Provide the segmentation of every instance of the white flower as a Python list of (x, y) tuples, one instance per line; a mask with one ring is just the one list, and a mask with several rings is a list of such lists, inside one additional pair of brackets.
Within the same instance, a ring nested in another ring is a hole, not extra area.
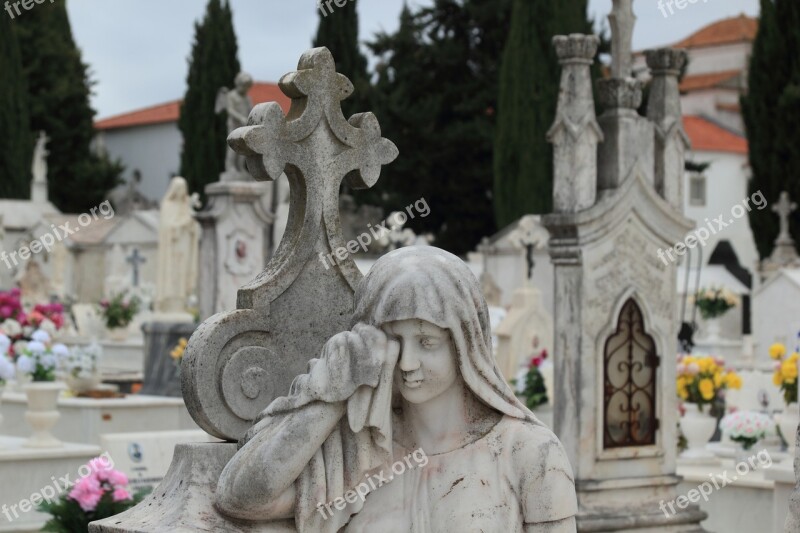
[(688, 365), (687, 366), (687, 372), (691, 375), (695, 375), (699, 374), (700, 370), (698, 363), (693, 362)]
[(9, 337), (4, 334), (0, 333), (0, 358), (7, 354), (9, 349), (11, 345), (11, 341)]
[(39, 330), (34, 331), (31, 337), (33, 341), (37, 341), (43, 344), (47, 344), (50, 343), (51, 339), (50, 335), (45, 331), (41, 329), (37, 329)]
[(27, 346), (27, 350), (36, 355), (41, 355), (47, 350), (43, 342), (34, 340), (34, 341), (29, 342)]
[(36, 365), (34, 359), (26, 355), (22, 355), (17, 358), (16, 367), (19, 372), (23, 374), (31, 374), (34, 372)]
[(61, 343), (57, 343), (52, 346), (52, 353), (59, 358), (67, 358), (70, 354), (68, 347)]
[(4, 355), (0, 355), (0, 383), (14, 378), (15, 374), (15, 368), (12, 362), (6, 357)]
[(54, 369), (57, 365), (57, 360), (56, 356), (51, 353), (48, 353), (41, 356), (40, 361), (41, 366), (47, 370)]
[(42, 320), (39, 326), (39, 329), (45, 332), (49, 335), (51, 339), (55, 337), (57, 332), (56, 325), (50, 319), (46, 318)]
[(24, 354), (24, 352), (27, 348), (28, 341), (21, 340), (14, 343), (13, 348), (15, 355), (20, 356)]
[(8, 319), (3, 322), (2, 327), (3, 332), (10, 337), (14, 337), (18, 336), (22, 334), (22, 327), (18, 321), (12, 319)]

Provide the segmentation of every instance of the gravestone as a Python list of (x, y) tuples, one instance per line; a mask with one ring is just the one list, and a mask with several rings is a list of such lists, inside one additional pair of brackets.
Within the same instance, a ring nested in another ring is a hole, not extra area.
[(682, 188), (686, 136), (682, 125), (677, 77), (686, 59), (683, 51), (666, 49), (647, 52), (647, 62), (653, 73), (647, 119), (635, 113), (641, 102), (641, 85), (630, 77), (631, 37), (635, 21), (631, 0), (615, 0), (611, 16), (612, 40), (612, 77), (597, 84), (603, 115), (595, 120), (590, 70), (599, 40), (594, 36), (575, 35), (554, 37), (554, 45), (563, 70), (556, 120), (549, 138), (555, 144), (554, 213), (542, 219), (550, 234), (550, 253), (555, 269), (555, 359), (554, 430), (565, 446), (574, 470), (578, 495), (578, 531), (702, 531), (698, 523), (706, 516), (693, 504), (666, 518), (659, 505), (677, 499), (679, 478), (676, 474), (676, 432), (675, 363), (677, 327), (676, 265), (664, 265), (655, 253), (680, 241), (693, 226), (682, 214)]
[(336, 70), (332, 55), (323, 47), (303, 54), (297, 72), (286, 75), (279, 84), (293, 102), (286, 117), (276, 103), (258, 105), (250, 114), (247, 127), (235, 131), (228, 140), (233, 150), (247, 157), (247, 168), (257, 181), (277, 180), (285, 171), (290, 183), (290, 211), (284, 240), (262, 273), (238, 291), (237, 308), (206, 319), (191, 338), (182, 367), (183, 395), (190, 412), (202, 429), (226, 443), (177, 445), (170, 470), (158, 490), (135, 509), (89, 526), (92, 532), (207, 530), (237, 532), (295, 531), (290, 523), (255, 525), (234, 521), (219, 514), (213, 506), (215, 486), (223, 468), (235, 453), (238, 441), (252, 425), (252, 421), (274, 398), (287, 394), (292, 379), (306, 370), (309, 359), (319, 354), (324, 342), (335, 334), (350, 328), (354, 289), (362, 276), (350, 255), (327, 268), (318, 261), (318, 253), (328, 254), (345, 244), (339, 219), (338, 196), (343, 178), (354, 189), (374, 186), (383, 167), (399, 155), (395, 146), (381, 136), (380, 126), (372, 113), (358, 114), (345, 121), (339, 103), (353, 92), (353, 84)]

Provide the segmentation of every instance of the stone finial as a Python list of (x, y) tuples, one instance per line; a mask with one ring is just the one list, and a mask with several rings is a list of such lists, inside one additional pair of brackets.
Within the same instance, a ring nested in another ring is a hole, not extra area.
[(597, 175), (597, 144), (603, 140), (603, 135), (595, 116), (590, 68), (599, 43), (598, 36), (573, 34), (568, 36), (555, 36), (553, 41), (562, 69), (560, 88), (555, 122), (548, 133), (548, 140), (554, 144), (554, 211), (560, 213), (578, 212), (594, 205), (596, 199)]
[(598, 100), (603, 109), (615, 108), (636, 110), (641, 106), (642, 100), (642, 91), (643, 83), (639, 80), (631, 78), (612, 78), (606, 79), (598, 80), (597, 84), (598, 94)]
[(664, 48), (646, 52), (646, 59), (653, 77), (648, 105), (647, 117), (654, 125), (656, 133), (655, 158), (655, 186), (658, 193), (679, 212), (683, 213), (683, 192), (685, 153), (691, 145), (683, 126), (678, 77), (687, 60), (686, 52), (682, 50)]
[(376, 117), (371, 113), (358, 114), (345, 121), (340, 103), (354, 91), (351, 81), (336, 72), (334, 60), (328, 48), (317, 48), (303, 54), (297, 71), (284, 76), (279, 87), (293, 101), (286, 117), (277, 103), (260, 104), (251, 111), (247, 125), (232, 132), (227, 141), (237, 153), (245, 156), (247, 169), (257, 181), (276, 180), (285, 172), (290, 182), (290, 210), (286, 230), (280, 246), (262, 273), (239, 290), (237, 310), (216, 315), (202, 324), (190, 340), (182, 366), (183, 394), (190, 412), (197, 423), (210, 434), (229, 441), (239, 440), (250, 427), (253, 419), (276, 397), (287, 394), (292, 379), (306, 370), (308, 359), (318, 356), (325, 340), (350, 327), (354, 289), (362, 276), (349, 253), (344, 260), (336, 256), (332, 266), (317, 257), (345, 247), (338, 212), (340, 184), (345, 177), (352, 188), (368, 188), (378, 180), (382, 166), (393, 161), (399, 153), (395, 145), (383, 137)]
[(633, 11), (633, 0), (613, 0), (613, 9), (609, 16), (612, 38), (612, 57), (611, 72), (612, 78), (626, 78), (632, 75), (632, 40), (635, 23), (637, 19)]

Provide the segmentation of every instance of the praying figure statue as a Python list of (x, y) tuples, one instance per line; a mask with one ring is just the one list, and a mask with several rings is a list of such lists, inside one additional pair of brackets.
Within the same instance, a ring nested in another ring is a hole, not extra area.
[(198, 276), (198, 252), (200, 233), (199, 225), (193, 217), (195, 198), (189, 195), (187, 181), (181, 177), (173, 177), (167, 192), (161, 204), (159, 230), (156, 311), (163, 315), (170, 315), (174, 321), (189, 321), (194, 320), (186, 311), (190, 297), (195, 296)]
[(516, 397), (496, 365), (492, 352), (488, 310), (478, 281), (462, 259), (437, 248), (412, 246), (396, 250), (379, 259), (356, 289), (352, 330), (337, 334), (326, 342), (318, 359), (310, 360), (308, 373), (295, 378), (288, 396), (275, 399), (261, 414), (222, 473), (217, 486), (215, 507), (226, 516), (246, 521), (286, 523), (300, 533), (371, 532), (458, 533), (470, 531), (517, 533), (576, 531), (577, 502), (572, 469), (560, 441)]
[[(244, 72), (240, 72), (234, 80), (235, 88), (231, 90), (224, 87), (219, 90), (214, 111), (218, 114), (226, 111), (227, 117), (227, 129), (229, 133), (241, 127), (247, 126), (248, 118), (253, 105), (248, 93), (253, 84), (252, 76)], [(228, 145), (226, 153), (225, 169), (220, 181), (249, 181), (251, 178), (245, 167), (245, 158), (235, 152)]]

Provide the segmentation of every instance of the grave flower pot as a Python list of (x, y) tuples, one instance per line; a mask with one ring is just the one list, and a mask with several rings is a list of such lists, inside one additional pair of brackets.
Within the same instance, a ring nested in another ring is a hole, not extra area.
[(108, 336), (110, 340), (117, 342), (123, 342), (127, 340), (129, 336), (129, 330), (128, 325), (124, 327), (108, 329)]
[(787, 451), (793, 458), (795, 453), (797, 429), (800, 424), (800, 409), (797, 402), (793, 402), (787, 406), (782, 413), (775, 414), (775, 421), (787, 443)]
[(710, 459), (714, 457), (712, 453), (705, 449), (706, 444), (708, 443), (715, 432), (717, 425), (716, 419), (709, 414), (702, 412), (697, 404), (691, 403), (684, 403), (685, 414), (680, 419), (680, 427), (683, 434), (687, 441), (687, 450), (682, 453), (681, 457), (685, 459)]
[(76, 394), (86, 393), (98, 387), (102, 380), (99, 372), (95, 372), (88, 376), (75, 376), (70, 373), (66, 375), (65, 380), (69, 390)]
[(63, 446), (62, 442), (55, 438), (50, 432), (60, 417), (57, 407), (57, 403), (60, 393), (64, 388), (64, 382), (32, 382), (24, 386), (28, 402), (28, 409), (25, 415), (26, 420), (33, 430), (32, 436), (23, 446), (31, 448), (53, 448)]

